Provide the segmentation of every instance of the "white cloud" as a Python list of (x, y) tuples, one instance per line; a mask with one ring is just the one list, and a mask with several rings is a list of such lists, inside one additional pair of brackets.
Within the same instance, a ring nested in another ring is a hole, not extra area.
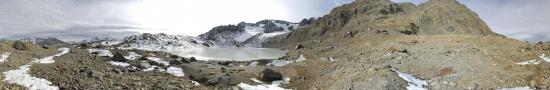
[[(43, 37), (56, 37), (68, 40), (75, 40), (99, 36), (103, 36), (118, 37), (139, 32), (164, 33), (173, 34), (196, 35), (206, 32), (215, 26), (221, 25), (234, 24), (243, 21), (250, 22), (254, 22), (265, 19), (274, 19), (294, 21), (298, 21), (304, 18), (319, 16), (325, 14), (341, 0), (328, 0), (324, 1), (312, 0), (206, 0), (3, 0), (0, 6), (0, 37), (4, 38)], [(351, 0), (344, 0), (349, 2)]]
[(289, 18), (288, 12), (285, 11), (280, 5), (280, 4), (272, 0), (141, 0), (143, 1), (134, 2), (129, 9), (132, 16), (131, 19), (135, 22), (149, 28), (157, 28), (165, 31), (142, 31), (145, 32), (157, 32), (174, 33), (190, 35), (197, 35), (205, 32), (218, 25), (235, 24), (242, 21), (253, 22), (265, 19), (280, 19), (285, 20)]
[(537, 41), (543, 40), (548, 42), (550, 39), (550, 16), (550, 0), (461, 0), (462, 4), (463, 3), (473, 10), (478, 13), (481, 18), (490, 26), (492, 30), (498, 33), (514, 38), (522, 40)]

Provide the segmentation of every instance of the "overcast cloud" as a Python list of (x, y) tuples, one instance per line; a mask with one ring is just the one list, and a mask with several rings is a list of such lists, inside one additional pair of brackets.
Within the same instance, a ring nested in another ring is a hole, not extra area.
[[(213, 27), (219, 25), (234, 24), (243, 21), (250, 22), (254, 22), (265, 19), (277, 19), (297, 22), (303, 18), (318, 17), (326, 14), (333, 8), (339, 5), (352, 2), (352, 0), (3, 0), (0, 4), (0, 38), (7, 38), (12, 39), (28, 37), (56, 37), (65, 40), (76, 40), (95, 37), (112, 37), (119, 38), (123, 36), (147, 32), (189, 35), (193, 36), (206, 32)], [(459, 0), (478, 13), (488, 24), (494, 31), (511, 37), (523, 40), (550, 40), (550, 8), (550, 0)], [(391, 1), (421, 3), (426, 0), (393, 0)]]

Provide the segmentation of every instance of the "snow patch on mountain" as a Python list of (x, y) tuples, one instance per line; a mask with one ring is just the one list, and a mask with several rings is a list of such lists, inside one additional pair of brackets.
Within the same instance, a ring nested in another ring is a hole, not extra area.
[(255, 23), (245, 23), (243, 22), (236, 25), (219, 26), (214, 28), (210, 31), (206, 33), (199, 36), (201, 39), (210, 40), (217, 46), (226, 47), (261, 47), (263, 42), (267, 39), (276, 36), (288, 33), (295, 29), (299, 27), (299, 23), (292, 23), (284, 21), (278, 20), (265, 20)]
[(98, 56), (107, 57), (113, 57), (114, 56), (109, 50), (105, 50), (93, 49), (87, 49), (90, 54), (95, 53), (99, 54), (98, 55)]
[(186, 49), (191, 48), (203, 48), (210, 47), (209, 42), (195, 37), (190, 36), (176, 35), (167, 35), (162, 33), (158, 34), (155, 34), (146, 33), (139, 35), (135, 35), (127, 37), (120, 44), (120, 48), (123, 49), (136, 49), (152, 51), (174, 51)]
[(162, 59), (163, 58), (149, 57), (145, 57), (149, 60), (165, 66), (169, 66), (169, 62)]
[(129, 52), (129, 55), (128, 56), (124, 56), (125, 59), (131, 60), (135, 60), (139, 58), (140, 57), (142, 56), (140, 55), (135, 52)]
[(68, 48), (60, 48), (57, 50), (61, 51), (61, 53), (51, 56), (46, 57), (41, 59), (38, 59), (32, 62), (39, 63), (43, 63), (48, 64), (56, 62), (53, 60), (53, 58), (58, 57), (60, 56), (68, 53), (70, 49)]

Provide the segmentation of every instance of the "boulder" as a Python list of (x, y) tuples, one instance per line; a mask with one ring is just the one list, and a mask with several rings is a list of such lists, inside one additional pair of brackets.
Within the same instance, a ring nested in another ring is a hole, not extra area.
[(42, 48), (46, 49), (50, 49), (50, 46), (46, 45), (41, 45)]
[(15, 49), (20, 50), (28, 50), (28, 49), (27, 45), (23, 42), (19, 41), (16, 41), (13, 46)]
[(190, 63), (190, 60), (185, 58), (181, 58), (180, 61), (183, 63)]
[(301, 44), (298, 44), (295, 49), (297, 49), (295, 50), (301, 49), (305, 47)]
[(183, 62), (179, 60), (171, 60), (169, 61), (170, 65), (178, 65), (183, 64)]
[(282, 80), (283, 79), (283, 75), (280, 73), (271, 69), (264, 69), (266, 70), (262, 71), (260, 79), (265, 82), (270, 82), (278, 80)]
[(152, 67), (151, 64), (150, 64), (146, 62), (140, 62), (138, 68), (146, 69)]
[(194, 57), (190, 57), (189, 61), (192, 62), (196, 62), (198, 60)]
[(88, 71), (88, 76), (96, 78), (100, 78), (104, 76), (105, 75), (107, 75), (105, 73), (95, 70), (92, 70)]
[(123, 62), (127, 62), (128, 61), (121, 53), (117, 52), (116, 52), (111, 59), (112, 61)]
[(175, 55), (169, 55), (170, 58), (179, 58), (179, 56)]

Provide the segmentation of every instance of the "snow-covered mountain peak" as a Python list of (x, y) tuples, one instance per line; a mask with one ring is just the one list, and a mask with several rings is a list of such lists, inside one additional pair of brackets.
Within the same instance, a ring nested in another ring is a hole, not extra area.
[(264, 20), (254, 23), (250, 23), (242, 22), (236, 25), (229, 25), (219, 26), (214, 28), (210, 31), (204, 34), (201, 34), (199, 37), (206, 40), (210, 40), (214, 42), (214, 44), (224, 47), (240, 47), (242, 46), (261, 47), (261, 43), (265, 40), (264, 39), (283, 34), (290, 32), (299, 27), (299, 24), (280, 20)]
[(190, 36), (178, 35), (168, 35), (163, 33), (157, 34), (144, 33), (140, 35), (135, 35), (129, 36), (123, 39), (122, 43), (120, 44), (122, 49), (139, 49), (144, 50), (159, 51), (174, 50), (178, 50), (190, 48), (203, 48), (210, 47), (210, 45), (207, 41), (194, 37)]

